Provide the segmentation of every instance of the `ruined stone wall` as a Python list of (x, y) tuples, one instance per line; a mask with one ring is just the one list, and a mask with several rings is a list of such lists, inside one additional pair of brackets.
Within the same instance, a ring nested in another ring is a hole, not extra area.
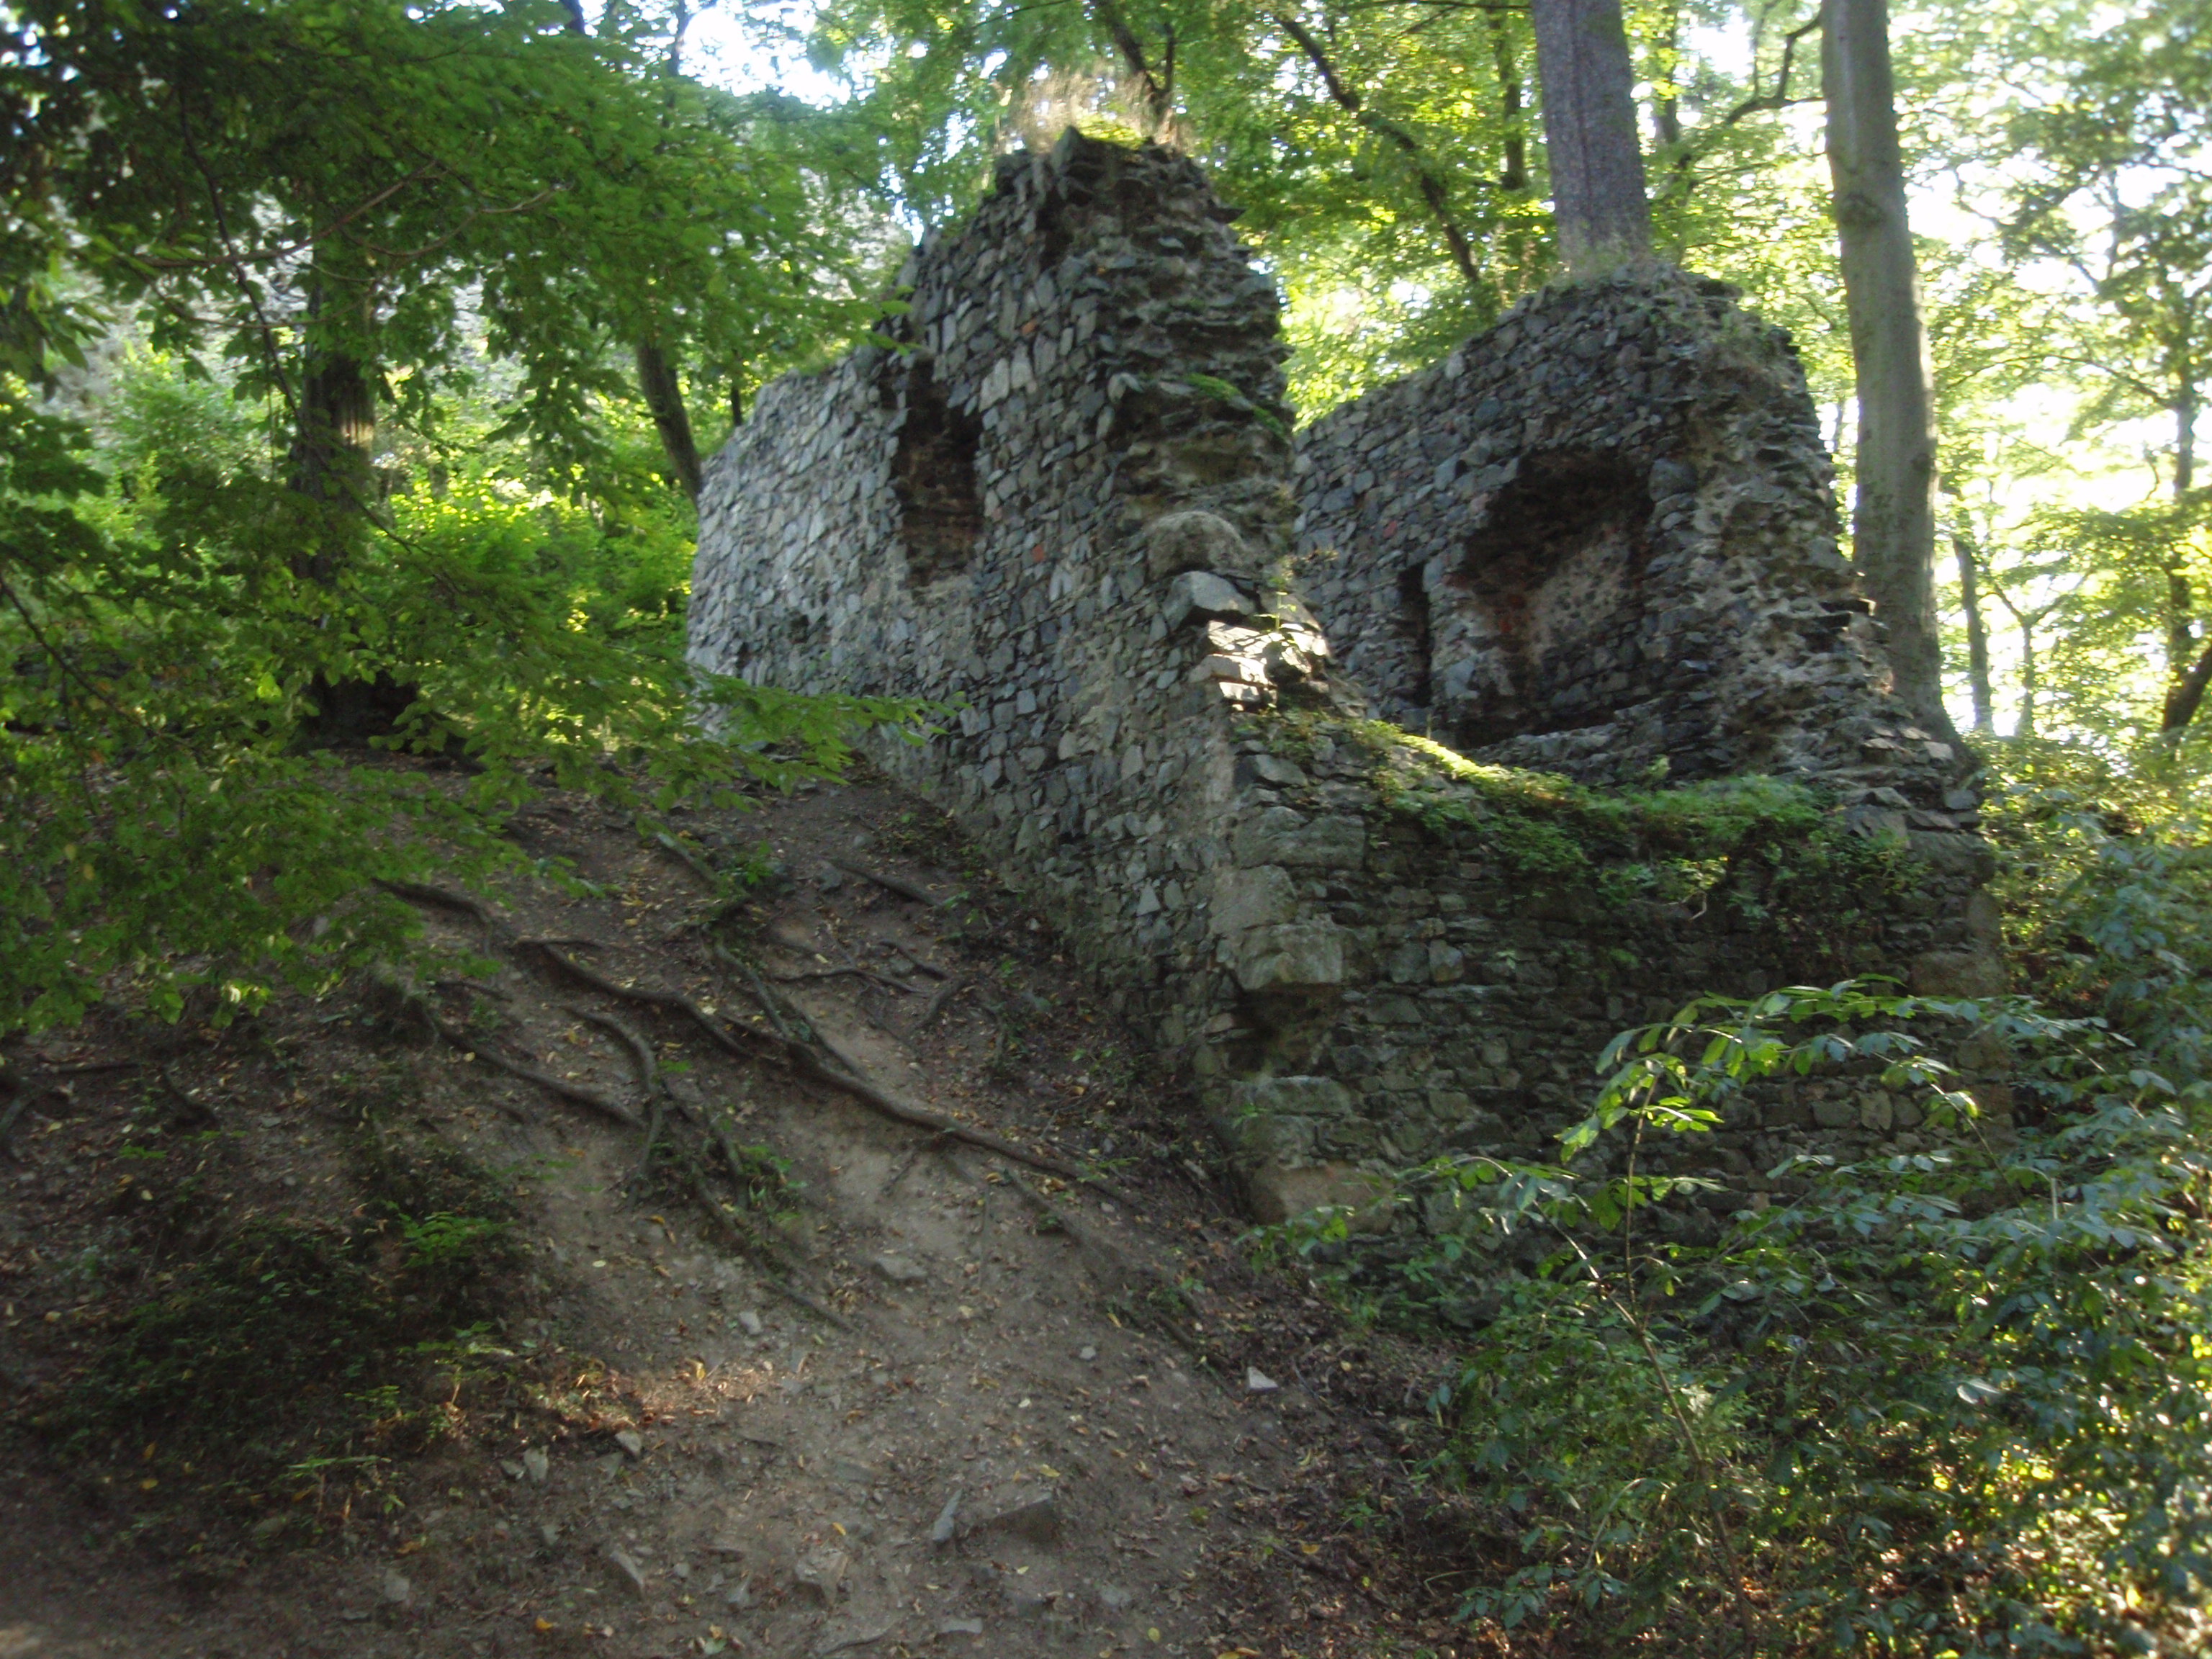
[(1335, 410), (1302, 434), (1297, 466), (1301, 580), (1343, 663), (1389, 719), (1477, 757), (1620, 784), (1654, 774), (1684, 781), (1753, 772), (1846, 787), (1875, 778), (1940, 814), (1956, 758), (1884, 696), (1888, 677), (1873, 617), (1838, 548), (1832, 469), (1789, 337), (1740, 310), (1726, 286), (1672, 269), (1646, 268), (1540, 294), (1439, 363)]
[[(970, 223), (927, 240), (909, 267), (911, 309), (885, 325), (900, 349), (867, 349), (824, 374), (779, 380), (708, 471), (692, 601), (691, 654), (707, 666), (795, 689), (921, 696), (962, 705), (939, 738), (881, 756), (991, 847), (1118, 1001), (1198, 1078), (1206, 1110), (1241, 1157), (1262, 1215), (1359, 1194), (1376, 1173), (1446, 1146), (1533, 1151), (1585, 1095), (1591, 1056), (1620, 1024), (1670, 1011), (1687, 995), (1888, 967), (1960, 989), (1984, 969), (1990, 919), (1973, 899), (1985, 853), (1942, 801), (1943, 761), (1879, 694), (1880, 658), (1833, 549), (1802, 389), (1753, 373), (1779, 346), (1674, 281), (1547, 295), (1457, 360), (1322, 422), (1295, 498), (1275, 301), (1195, 167), (1164, 149), (1127, 150), (1070, 136), (1048, 155), (1009, 155)], [(1832, 801), (1757, 781), (1633, 797), (1464, 761), (1366, 716), (1366, 700), (1419, 724), (1421, 675), (1469, 688), (1456, 710), (1508, 671), (1514, 708), (1540, 707), (1554, 677), (1607, 719), (1507, 733), (1489, 751), (1581, 735), (1534, 755), (1587, 778), (1646, 777), (1661, 754), (1688, 777), (1774, 766), (1850, 790)], [(1625, 407), (1662, 386), (1657, 427), (1611, 440), (1550, 414), (1552, 393), (1509, 383), (1550, 372), (1510, 342), (1643, 307), (1659, 321), (1582, 374), (1573, 402)], [(1753, 1182), (1775, 1137), (1911, 1133), (1854, 1103), (1723, 1146)], [(1436, 568), (1430, 642), (1418, 656), (1394, 645), (1405, 570)], [(1503, 658), (1495, 568), (1522, 572), (1535, 623)], [(1628, 696), (1583, 659), (1638, 641)], [(1336, 682), (1307, 590), (1340, 633), (1358, 673)], [(1600, 509), (1547, 507), (1534, 483), (1566, 477)], [(1520, 397), (1522, 449), (1500, 449), (1506, 392)], [(1460, 449), (1432, 457), (1419, 428), (1442, 422)], [(1307, 575), (1294, 576), (1292, 520), (1303, 506)], [(1449, 610), (1464, 591), (1490, 605), (1488, 624)], [(1638, 381), (1645, 353), (1675, 378)], [(1562, 598), (1550, 565), (1583, 572)]]

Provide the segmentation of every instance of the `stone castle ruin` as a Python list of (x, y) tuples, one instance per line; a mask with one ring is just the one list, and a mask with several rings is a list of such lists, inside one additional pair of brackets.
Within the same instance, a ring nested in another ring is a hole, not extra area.
[[(1622, 1024), (1668, 1015), (1689, 996), (1886, 970), (1931, 992), (1993, 989), (1995, 917), (1960, 761), (1887, 696), (1878, 629), (1838, 549), (1828, 464), (1790, 343), (1706, 281), (1656, 268), (1541, 293), (1443, 362), (1291, 434), (1276, 296), (1194, 165), (1157, 146), (1130, 150), (1068, 134), (1051, 153), (1007, 155), (970, 222), (926, 238), (904, 274), (911, 307), (833, 370), (776, 381), (709, 470), (692, 596), (690, 652), (706, 667), (791, 689), (918, 696), (956, 706), (940, 736), (881, 757), (986, 842), (1127, 1013), (1188, 1066), (1264, 1218), (1372, 1194), (1392, 1169), (1448, 1149), (1534, 1154), (1588, 1097), (1592, 1057)], [(1765, 1102), (1700, 1151), (1733, 1176), (1729, 1206), (1813, 1140), (1913, 1142), (1912, 1107), (1838, 1083)]]

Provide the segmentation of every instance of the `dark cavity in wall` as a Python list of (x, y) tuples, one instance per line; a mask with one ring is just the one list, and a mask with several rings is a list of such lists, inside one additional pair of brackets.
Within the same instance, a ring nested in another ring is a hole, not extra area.
[(1407, 682), (1407, 701), (1417, 708), (1426, 710), (1431, 703), (1431, 664), (1433, 651), (1433, 633), (1425, 564), (1416, 562), (1401, 570), (1397, 581), (1397, 624), (1413, 665)]
[(1514, 479), (1500, 489), (1468, 544), (1459, 571), (1449, 580), (1455, 631), (1471, 648), (1470, 673), (1458, 711), (1459, 742), (1472, 749), (1522, 736), (1573, 729), (1601, 722), (1634, 696), (1643, 580), (1652, 503), (1642, 472), (1616, 453), (1573, 451), (1526, 457)]
[(975, 470), (982, 427), (976, 416), (952, 407), (933, 379), (932, 364), (927, 359), (914, 362), (906, 380), (904, 416), (895, 459), (894, 483), (909, 582), (919, 587), (966, 569), (984, 523)]

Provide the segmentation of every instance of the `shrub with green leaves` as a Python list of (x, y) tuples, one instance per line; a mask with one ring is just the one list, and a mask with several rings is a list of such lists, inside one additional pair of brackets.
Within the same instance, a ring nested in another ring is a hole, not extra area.
[[(1482, 1285), (1493, 1316), (1432, 1402), (1451, 1438), (1429, 1474), (1504, 1545), (1504, 1567), (1466, 1590), (1463, 1613), (1516, 1626), (1535, 1621), (1670, 1653), (1895, 1652), (1960, 1655), (2203, 1650), (2212, 1555), (2212, 1261), (2200, 1225), (2212, 1182), (2203, 1085), (2172, 1085), (2100, 1020), (2052, 1018), (2024, 1001), (1936, 1003), (1850, 984), (1695, 1002), (1673, 1022), (1625, 1033), (1606, 1054), (1597, 1103), (1551, 1166), (1447, 1159), (1407, 1175), (1431, 1215), (1459, 1204), (1467, 1223), (1398, 1273), (1398, 1316), (1418, 1318), (1455, 1286)], [(1700, 1197), (1713, 1183), (1651, 1171), (1644, 1155), (1664, 1139), (1710, 1133), (1744, 1091), (1842, 1072), (1920, 1095), (1935, 1132), (1929, 1146), (1844, 1164), (1808, 1158), (1773, 1172), (1715, 1244), (1687, 1245), (1654, 1225), (1667, 1206)], [(2014, 1051), (2014, 1125), (1987, 1121), (1936, 1051), (1973, 1033)], [(1345, 1241), (1334, 1222), (1306, 1240), (1324, 1258)], [(1526, 1239), (1534, 1272), (1494, 1271)]]
[[(502, 504), (489, 487), (440, 502), (408, 503), (333, 585), (295, 572), (289, 538), (302, 498), (249, 469), (173, 471), (159, 495), (112, 533), (98, 521), (109, 481), (88, 465), (82, 429), (0, 398), (0, 851), (12, 878), (0, 887), (0, 1032), (64, 1024), (107, 993), (174, 1014), (188, 988), (206, 987), (218, 1018), (286, 985), (313, 988), (362, 963), (405, 951), (416, 921), (374, 884), (380, 878), (483, 879), (521, 860), (500, 832), (512, 813), (544, 784), (592, 791), (632, 811), (735, 799), (738, 787), (836, 773), (855, 729), (908, 719), (910, 704), (796, 696), (696, 672), (682, 661), (665, 596), (643, 617), (604, 572), (612, 559), (558, 503)], [(416, 689), (380, 762), (363, 763), (300, 745), (319, 684), (379, 678)], [(442, 773), (419, 763), (434, 756), (459, 763)]]
[(2102, 1013), (2136, 1041), (2154, 1062), (2176, 1075), (2201, 1078), (2212, 1071), (2212, 851), (2203, 813), (2204, 778), (2177, 756), (2155, 767), (2127, 768), (2085, 746), (2015, 738), (1991, 747), (1995, 786), (1989, 793), (1989, 833), (2003, 854), (1996, 888), (2005, 905), (2013, 955), (2045, 999), (2057, 1006)]

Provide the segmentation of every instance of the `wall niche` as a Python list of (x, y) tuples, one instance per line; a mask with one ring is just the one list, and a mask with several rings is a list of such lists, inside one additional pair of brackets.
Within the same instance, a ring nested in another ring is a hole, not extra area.
[(1642, 472), (1616, 453), (1583, 450), (1529, 455), (1495, 495), (1456, 564), (1431, 598), (1431, 683), (1437, 688), (1439, 722), (1467, 749), (1601, 723), (1631, 693), (1643, 616), (1642, 584), (1652, 503)]
[(906, 378), (903, 416), (893, 466), (893, 488), (899, 511), (900, 534), (911, 586), (924, 587), (969, 568), (984, 521), (976, 466), (982, 431), (980, 419), (971, 412), (953, 407), (934, 380), (933, 362), (918, 355)]

